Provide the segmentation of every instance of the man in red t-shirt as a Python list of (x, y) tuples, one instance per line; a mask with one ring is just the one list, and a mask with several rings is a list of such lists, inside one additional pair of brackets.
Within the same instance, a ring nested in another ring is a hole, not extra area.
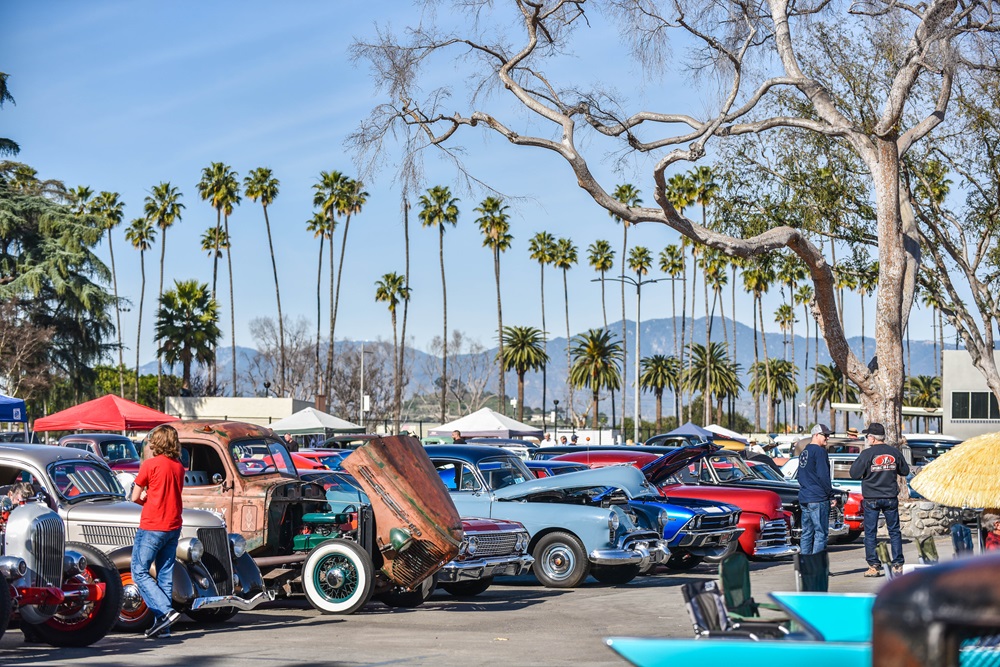
[[(153, 457), (144, 461), (141, 465), (132, 490), (132, 501), (144, 505), (132, 552), (131, 573), (143, 599), (154, 615), (154, 624), (145, 632), (148, 638), (169, 636), (169, 628), (181, 615), (172, 608), (172, 586), (173, 570), (182, 522), (182, 493), (184, 472), (180, 457), (180, 446), (177, 432), (172, 426), (164, 425), (151, 430), (147, 438)], [(150, 573), (150, 568), (155, 563), (157, 575), (155, 579)]]

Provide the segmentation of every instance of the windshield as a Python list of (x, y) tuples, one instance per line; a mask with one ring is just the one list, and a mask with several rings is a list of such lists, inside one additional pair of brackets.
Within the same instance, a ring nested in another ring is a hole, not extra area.
[(347, 505), (370, 504), (366, 494), (352, 477), (344, 472), (324, 471), (316, 471), (303, 474), (303, 479), (322, 485), (325, 491), (327, 499), (333, 511), (342, 511)]
[(110, 462), (129, 461), (135, 461), (139, 459), (139, 455), (134, 443), (128, 439), (124, 438), (120, 440), (106, 440), (100, 443), (99, 447), (103, 458)]
[(111, 496), (124, 498), (125, 494), (124, 490), (113, 473), (104, 466), (91, 461), (60, 461), (49, 466), (48, 472), (57, 493), (64, 501), (71, 502), (91, 497), (104, 497)]
[(258, 439), (249, 439), (234, 442), (230, 444), (230, 454), (241, 476), (249, 477), (278, 472), (297, 476), (297, 472), (285, 446), (277, 441)]
[(535, 479), (535, 476), (531, 473), (520, 459), (512, 457), (496, 457), (483, 459), (478, 463), (478, 467), (490, 488), (494, 490)]
[(755, 474), (750, 470), (742, 459), (737, 456), (712, 455), (703, 460), (703, 464), (711, 466), (719, 480), (724, 482), (759, 478), (759, 476)]

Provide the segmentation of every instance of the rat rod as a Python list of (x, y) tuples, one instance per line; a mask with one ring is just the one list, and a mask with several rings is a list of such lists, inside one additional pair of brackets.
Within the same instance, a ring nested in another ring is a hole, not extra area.
[(245, 537), (246, 547), (264, 573), (269, 586), (280, 587), (285, 593), (302, 591), (313, 606), (326, 613), (353, 613), (373, 596), (389, 605), (411, 606), (416, 591), (433, 583), (433, 575), (458, 554), (464, 533), (457, 511), (418, 440), (411, 437), (371, 438), (341, 464), (363, 488), (371, 503), (332, 512), (321, 484), (300, 479), (291, 456), (283, 443), (267, 428), (247, 423), (223, 421), (193, 421), (171, 423), (178, 430), (187, 470), (183, 495), (185, 507), (211, 511), (224, 518), (229, 528)]

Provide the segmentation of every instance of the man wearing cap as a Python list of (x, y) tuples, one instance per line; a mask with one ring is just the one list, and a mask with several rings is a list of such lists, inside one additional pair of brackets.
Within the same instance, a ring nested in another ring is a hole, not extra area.
[(909, 472), (909, 467), (902, 454), (898, 449), (885, 443), (885, 429), (882, 424), (873, 422), (861, 433), (865, 435), (867, 446), (852, 465), (850, 472), (852, 479), (861, 479), (864, 511), (864, 539), (866, 559), (869, 566), (864, 577), (881, 577), (882, 572), (876, 550), (876, 543), (879, 513), (883, 514), (890, 539), (892, 559), (891, 564), (894, 575), (901, 573), (904, 562), (898, 508), (898, 477), (905, 477)]
[(574, 433), (570, 437), (570, 444), (573, 445), (577, 445), (578, 443), (578, 435)]
[(832, 483), (828, 454), (825, 448), (831, 431), (825, 424), (817, 424), (812, 428), (810, 441), (799, 456), (799, 463), (797, 477), (800, 487), (798, 497), (801, 508), (801, 526), (800, 553), (804, 555), (817, 554), (826, 551), (829, 529), (829, 517), (831, 502), (835, 495)]

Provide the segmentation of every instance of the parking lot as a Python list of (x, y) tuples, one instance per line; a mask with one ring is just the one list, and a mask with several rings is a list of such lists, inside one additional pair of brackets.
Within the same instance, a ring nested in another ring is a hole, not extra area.
[[(713, 567), (703, 564), (690, 572), (641, 577), (621, 587), (606, 587), (589, 580), (586, 586), (571, 590), (545, 589), (528, 576), (504, 580), (473, 600), (458, 600), (440, 590), (419, 609), (391, 609), (374, 602), (352, 616), (322, 616), (301, 599), (278, 601), (217, 626), (200, 626), (182, 619), (169, 639), (155, 641), (132, 635), (112, 634), (88, 649), (61, 649), (24, 642), (20, 630), (9, 630), (0, 642), (0, 665), (99, 665), (106, 667), (133, 665), (265, 666), (278, 665), (425, 665), (466, 667), (471, 664), (528, 665), (625, 665), (603, 644), (603, 637), (618, 635), (690, 637), (692, 631), (678, 586), (687, 581), (717, 576)], [(861, 543), (831, 547), (831, 592), (875, 592), (885, 579), (864, 579), (864, 548)], [(794, 570), (790, 561), (751, 563), (751, 579), (755, 598), (764, 600), (768, 591), (795, 590)], [(904, 546), (907, 562), (916, 562), (916, 546), (908, 542)], [(937, 545), (943, 559), (951, 553), (950, 542), (941, 538)]]

